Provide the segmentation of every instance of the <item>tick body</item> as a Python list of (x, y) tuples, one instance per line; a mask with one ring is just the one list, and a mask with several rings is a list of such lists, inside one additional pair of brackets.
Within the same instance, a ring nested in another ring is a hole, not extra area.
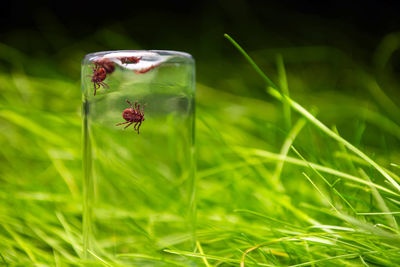
[(133, 56), (129, 57), (120, 57), (118, 58), (121, 62), (122, 63), (124, 64), (131, 63), (135, 64), (139, 62), (142, 58), (143, 57), (138, 57)]
[(115, 69), (114, 62), (106, 58), (102, 59), (98, 59), (92, 62), (96, 65), (94, 66), (96, 66), (104, 68), (107, 74), (111, 74)]
[(87, 76), (91, 77), (91, 82), (93, 82), (94, 88), (94, 95), (96, 95), (96, 92), (101, 86), (109, 88), (109, 86), (103, 81), (105, 80), (107, 76), (107, 72), (105, 68), (98, 66), (100, 65), (95, 65), (95, 68), (93, 68), (93, 74)]
[(142, 107), (140, 110), (140, 104), (136, 101), (133, 107), (130, 101), (126, 100), (126, 101), (130, 106), (132, 108), (128, 108), (123, 111), (122, 116), (125, 120), (125, 122), (119, 123), (116, 124), (116, 126), (127, 124), (124, 128), (125, 129), (131, 125), (134, 124), (134, 129), (139, 135), (139, 129), (142, 123), (145, 119), (144, 118), (144, 113), (143, 109), (145, 105), (146, 104), (142, 105)]

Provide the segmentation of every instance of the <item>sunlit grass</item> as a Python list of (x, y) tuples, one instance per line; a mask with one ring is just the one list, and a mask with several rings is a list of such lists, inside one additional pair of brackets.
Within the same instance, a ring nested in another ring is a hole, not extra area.
[[(388, 96), (374, 73), (353, 62), (351, 66), (355, 74), (349, 84), (357, 84), (366, 91), (338, 90), (330, 80), (322, 91), (306, 91), (314, 84), (307, 78), (313, 75), (312, 63), (299, 74), (291, 68), (296, 62), (296, 52), (303, 53), (306, 48), (277, 50), (270, 64), (276, 64), (276, 72), (266, 74), (256, 62), (263, 59), (260, 55), (253, 60), (245, 51), (241, 51), (265, 83), (265, 97), (261, 99), (241, 96), (215, 89), (215, 81), (199, 81), (197, 85), (197, 141), (198, 161), (197, 184), (197, 245), (195, 251), (183, 251), (158, 247), (142, 248), (149, 253), (125, 253), (116, 258), (103, 258), (89, 251), (93, 257), (89, 262), (82, 258), (82, 199), (80, 94), (79, 80), (61, 75), (62, 70), (58, 62), (47, 61), (42, 63), (33, 60), (14, 49), (2, 45), (1, 62), (7, 70), (0, 73), (0, 193), (0, 265), (36, 266), (122, 266), (128, 261), (135, 266), (187, 266), (190, 262), (198, 266), (374, 266), (381, 265), (392, 266), (400, 263), (400, 237), (397, 219), (400, 211), (399, 172), (400, 156), (399, 152), (400, 128), (395, 97)], [(132, 233), (127, 228), (122, 242), (139, 241), (134, 224), (135, 220), (149, 220), (145, 210), (140, 214), (129, 214), (122, 210), (120, 215), (132, 218)], [(385, 50), (379, 59), (379, 48), (374, 58), (380, 70), (386, 65), (390, 57)], [(243, 70), (228, 69), (234, 74), (239, 91), (252, 88), (240, 88)], [(185, 237), (169, 236), (162, 243), (174, 244), (185, 241)], [(157, 239), (149, 229), (140, 229), (143, 239)], [(29, 72), (33, 65), (48, 76), (39, 77)], [(79, 72), (79, 60), (76, 67), (67, 67), (66, 73)], [(333, 60), (339, 60), (337, 53), (332, 53)], [(344, 67), (349, 67), (349, 60), (343, 60)], [(243, 69), (247, 68), (248, 61), (243, 61)], [(328, 48), (315, 48), (317, 52), (323, 51)], [(336, 74), (322, 70), (327, 76)], [(285, 62), (285, 56), (290, 56), (290, 62)], [(381, 47), (388, 46), (388, 38)]]

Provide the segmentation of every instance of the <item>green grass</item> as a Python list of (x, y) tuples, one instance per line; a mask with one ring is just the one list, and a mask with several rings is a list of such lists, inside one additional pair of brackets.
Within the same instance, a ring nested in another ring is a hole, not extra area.
[[(385, 46), (390, 46), (390, 38), (385, 38), (373, 57), (376, 66), (364, 66), (332, 48), (322, 47), (307, 48), (317, 52), (311, 58), (303, 57), (306, 48), (279, 49), (272, 51), (253, 51), (255, 61), (232, 39), (227, 36), (245, 57), (243, 63), (225, 70), (232, 75), (220, 81), (201, 80), (197, 84), (197, 106), (196, 137), (198, 157), (197, 188), (197, 241), (195, 251), (184, 251), (168, 248), (143, 247), (144, 253), (125, 253), (116, 258), (102, 258), (90, 251), (93, 256), (89, 261), (82, 258), (82, 203), (80, 81), (71, 74), (79, 72), (82, 53), (74, 48), (67, 49), (68, 59), (39, 61), (1, 44), (0, 108), (0, 266), (122, 266), (128, 261), (134, 266), (296, 266), (392, 266), (400, 263), (400, 234), (397, 220), (400, 212), (400, 153), (400, 121), (395, 92), (390, 90), (398, 87), (394, 74), (387, 66), (391, 56)], [(247, 77), (264, 81), (265, 95), (261, 98), (240, 96), (229, 92), (246, 91), (250, 96), (253, 88), (245, 87)], [(125, 214), (149, 225), (141, 230), (143, 239), (158, 240), (151, 229), (152, 224), (144, 209), (141, 214)], [(126, 231), (124, 241), (141, 243), (132, 219), (132, 232)], [(166, 243), (185, 242), (183, 237), (170, 236)], [(270, 70), (267, 76), (260, 66)], [(34, 73), (35, 69), (42, 70), (41, 75)], [(223, 90), (216, 85), (225, 84)]]

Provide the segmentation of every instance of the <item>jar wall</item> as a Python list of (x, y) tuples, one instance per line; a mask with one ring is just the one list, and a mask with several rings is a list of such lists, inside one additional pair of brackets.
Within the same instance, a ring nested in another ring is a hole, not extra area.
[[(113, 51), (96, 53), (87, 55), (82, 63), (83, 135), (83, 147), (85, 192), (84, 211), (84, 250), (101, 256), (114, 257), (120, 254), (150, 254), (149, 250), (160, 251), (164, 248), (192, 249), (193, 244), (194, 206), (194, 61), (188, 54), (168, 51)], [(134, 258), (123, 258), (124, 261), (141, 261)]]

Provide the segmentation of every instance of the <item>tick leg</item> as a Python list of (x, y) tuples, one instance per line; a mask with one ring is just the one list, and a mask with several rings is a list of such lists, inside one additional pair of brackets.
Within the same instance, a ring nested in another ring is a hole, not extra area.
[(138, 102), (136, 100), (135, 102), (135, 109), (137, 109), (137, 106)]
[(122, 125), (130, 122), (127, 121), (126, 122), (118, 123), (117, 122), (116, 126)]
[(142, 115), (144, 115), (144, 111), (143, 108), (148, 104), (143, 104), (142, 109)]
[(136, 129), (136, 128), (138, 124), (138, 123), (137, 121), (135, 125), (134, 126), (135, 131)]
[(139, 126), (138, 125), (137, 129), (138, 135), (139, 133), (139, 129), (142, 123), (142, 121), (140, 121)]
[(133, 106), (129, 100), (126, 100), (126, 101), (130, 106), (132, 110), (133, 108)]
[(129, 124), (124, 127), (124, 129), (125, 129), (134, 123), (132, 122), (129, 123)]
[(105, 87), (109, 88), (108, 84), (107, 84), (104, 82), (100, 82), (101, 86), (102, 84), (104, 88)]
[(94, 97), (96, 95), (97, 89), (97, 84), (94, 82), (93, 81), (94, 87)]

